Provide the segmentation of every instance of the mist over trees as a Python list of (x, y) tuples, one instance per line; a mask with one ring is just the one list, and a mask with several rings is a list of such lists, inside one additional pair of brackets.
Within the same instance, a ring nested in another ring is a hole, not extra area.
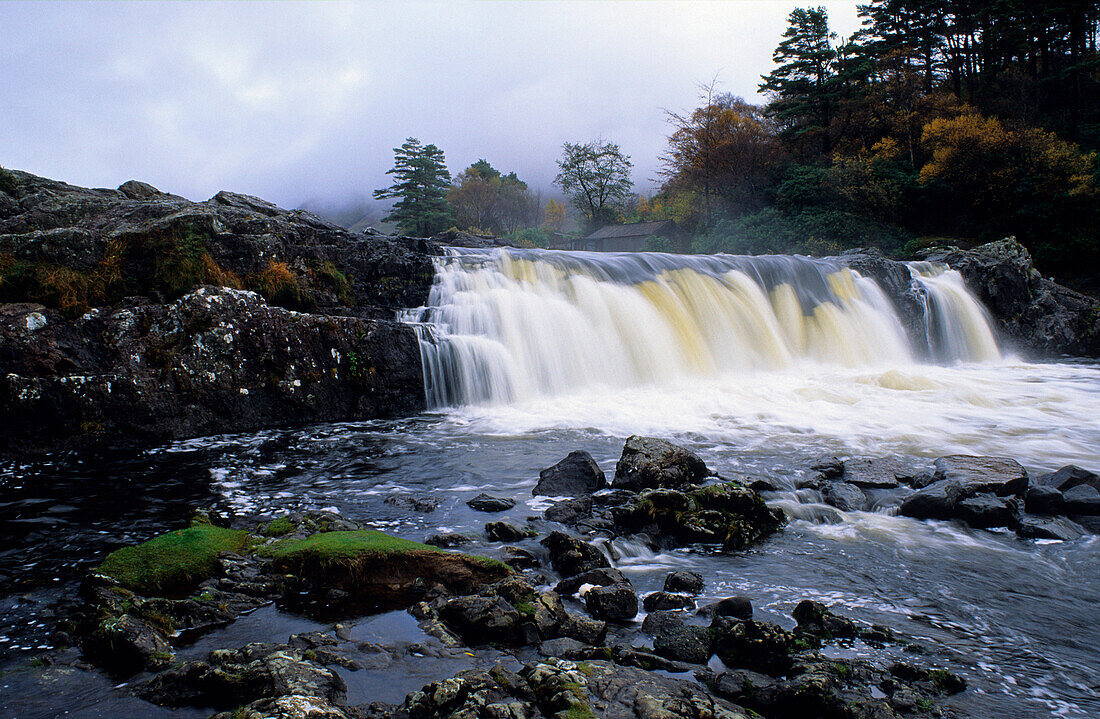
[(1015, 234), (1046, 270), (1070, 278), (1092, 272), (1100, 258), (1100, 53), (1100, 7), (1068, 0), (1038, 4), (1015, 0), (976, 4), (959, 0), (876, 0), (860, 7), (863, 28), (846, 39), (831, 32), (825, 8), (796, 8), (773, 54), (775, 66), (759, 82), (768, 102), (761, 107), (718, 89), (717, 81), (700, 87), (699, 105), (688, 112), (666, 112), (670, 130), (661, 165), (659, 190), (650, 196), (632, 195), (631, 160), (614, 142), (563, 143), (556, 181), (567, 204), (534, 193), (514, 172), (504, 173), (482, 158), (450, 180), (439, 149), (411, 139), (395, 152), (395, 185), (374, 196), (400, 199), (388, 215), (404, 232), (430, 234), (450, 227), (504, 237), (517, 244), (548, 246), (553, 236), (576, 226), (584, 234), (610, 223), (672, 219), (693, 235), (696, 252), (833, 254), (849, 247), (874, 247), (903, 258), (932, 243), (970, 244)]

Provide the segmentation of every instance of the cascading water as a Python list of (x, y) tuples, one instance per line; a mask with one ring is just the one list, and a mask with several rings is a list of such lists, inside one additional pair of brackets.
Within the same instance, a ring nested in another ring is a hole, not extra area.
[(989, 324), (989, 317), (986, 310), (967, 288), (961, 274), (943, 265), (926, 262), (911, 262), (909, 266), (912, 277), (925, 291), (925, 324), (929, 346), (933, 356), (950, 361), (993, 361), (1001, 358), (1001, 353)]
[[(427, 396), (430, 407), (520, 400), (538, 396), (553, 396), (588, 386), (625, 387), (667, 382), (682, 377), (702, 377), (787, 367), (803, 362), (850, 367), (912, 364), (913, 350), (891, 302), (874, 281), (831, 261), (787, 256), (685, 256), (656, 253), (596, 253), (531, 250), (454, 250), (439, 260), (428, 307), (406, 313), (405, 319), (418, 322)], [(954, 273), (922, 262), (911, 271), (926, 293), (936, 329), (935, 355), (950, 360), (991, 360), (1000, 356), (981, 308)]]

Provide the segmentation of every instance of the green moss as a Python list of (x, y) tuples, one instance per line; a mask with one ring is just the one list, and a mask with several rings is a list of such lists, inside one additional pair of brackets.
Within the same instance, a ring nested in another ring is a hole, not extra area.
[(260, 548), (258, 554), (276, 559), (293, 559), (308, 556), (322, 560), (356, 559), (365, 554), (389, 554), (412, 551), (422, 551), (441, 552), (439, 548), (399, 538), (374, 530), (322, 532), (302, 539), (285, 539)]
[(293, 522), (287, 515), (274, 520), (266, 525), (262, 530), (262, 534), (269, 537), (278, 537), (292, 532), (296, 529)]
[(588, 705), (578, 702), (572, 702), (565, 713), (566, 719), (597, 719), (597, 716)]
[(916, 699), (916, 706), (920, 709), (926, 711), (931, 711), (935, 708), (935, 704), (931, 699), (924, 697), (920, 697)]
[(254, 540), (248, 532), (220, 528), (209, 525), (198, 525), (167, 533), (139, 545), (122, 548), (110, 554), (99, 567), (98, 571), (114, 578), (124, 586), (139, 592), (156, 595), (185, 592), (203, 580), (213, 575), (217, 567), (216, 560), (219, 553), (227, 551), (241, 553), (249, 550)]
[(341, 303), (349, 307), (355, 306), (355, 299), (352, 289), (352, 284), (346, 275), (339, 271), (331, 261), (325, 261), (312, 268), (312, 274), (330, 286)]
[(835, 674), (840, 678), (845, 679), (851, 675), (852, 671), (851, 665), (841, 662), (831, 662), (831, 664)]
[(36, 668), (43, 668), (48, 667), (52, 664), (49, 659), (46, 655), (40, 655), (31, 659), (29, 663), (31, 667)]
[(14, 175), (9, 171), (1, 167), (0, 168), (0, 190), (10, 195), (14, 195), (16, 187), (16, 181)]
[(581, 662), (577, 664), (577, 670), (584, 674), (586, 676), (591, 677), (595, 673), (595, 669), (590, 663), (586, 662)]
[(534, 605), (529, 602), (519, 602), (515, 607), (518, 613), (526, 617), (534, 617), (536, 613)]

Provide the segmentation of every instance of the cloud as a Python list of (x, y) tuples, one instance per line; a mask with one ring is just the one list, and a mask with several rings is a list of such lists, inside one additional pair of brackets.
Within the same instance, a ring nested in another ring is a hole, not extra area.
[[(0, 163), (79, 184), (111, 187), (133, 177), (199, 200), (223, 188), (257, 194), (287, 206), (361, 196), (386, 184), (393, 148), (410, 135), (443, 147), (454, 173), (482, 156), (546, 190), (553, 179), (561, 143), (602, 137), (619, 143), (635, 162), (635, 181), (644, 189), (655, 175), (667, 133), (663, 107), (681, 111), (696, 105), (697, 84), (718, 74), (724, 89), (753, 99), (794, 2), (670, 3), (656, 2), (226, 3), (7, 3), (0, 3), (0, 108)], [(826, 3), (835, 28), (847, 35), (858, 26), (854, 2)]]

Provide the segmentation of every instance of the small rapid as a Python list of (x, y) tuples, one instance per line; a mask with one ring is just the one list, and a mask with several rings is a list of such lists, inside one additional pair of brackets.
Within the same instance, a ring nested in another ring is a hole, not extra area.
[[(891, 367), (912, 365), (923, 352), (908, 335), (891, 301), (875, 281), (833, 261), (794, 256), (688, 256), (659, 253), (605, 253), (507, 249), (493, 250), (453, 249), (438, 262), (428, 306), (407, 312), (403, 318), (418, 324), (427, 398), (430, 407), (510, 403), (538, 397), (554, 397), (588, 388), (620, 388), (667, 385), (686, 378), (712, 378), (809, 365), (844, 367)], [(1001, 356), (985, 313), (954, 271), (927, 263), (914, 263), (911, 272), (926, 303), (927, 342), (933, 358), (947, 362), (994, 361)]]

